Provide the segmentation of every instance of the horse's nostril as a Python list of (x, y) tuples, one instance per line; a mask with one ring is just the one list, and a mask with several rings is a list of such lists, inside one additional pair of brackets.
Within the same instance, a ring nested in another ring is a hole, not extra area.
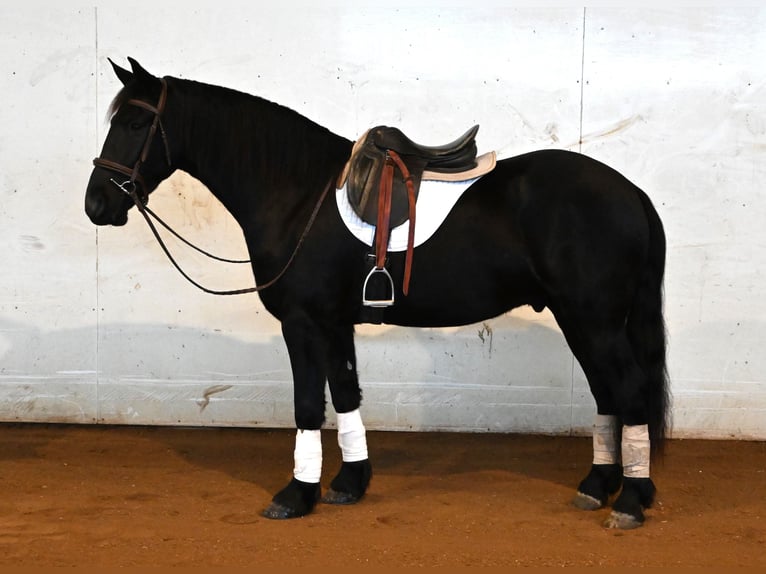
[(89, 218), (94, 222), (101, 218), (106, 208), (106, 203), (103, 197), (97, 195), (87, 194), (85, 201), (85, 211)]

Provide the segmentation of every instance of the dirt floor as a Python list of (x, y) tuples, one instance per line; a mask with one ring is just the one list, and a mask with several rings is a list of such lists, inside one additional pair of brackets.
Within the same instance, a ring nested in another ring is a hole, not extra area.
[[(671, 440), (664, 465), (652, 468), (659, 497), (643, 528), (627, 532), (602, 529), (608, 511), (582, 512), (570, 504), (574, 489), (587, 470), (591, 454), (590, 439), (488, 434), (420, 433), (367, 433), (375, 474), (368, 494), (359, 505), (344, 507), (320, 505), (312, 516), (288, 521), (271, 521), (259, 516), (275, 492), (288, 482), (292, 471), (293, 432), (281, 430), (30, 425), (0, 425), (0, 565), (172, 566), (261, 565), (269, 566), (410, 565), (709, 565), (766, 565), (766, 443), (683, 440)], [(340, 464), (334, 431), (324, 433), (325, 487)]]

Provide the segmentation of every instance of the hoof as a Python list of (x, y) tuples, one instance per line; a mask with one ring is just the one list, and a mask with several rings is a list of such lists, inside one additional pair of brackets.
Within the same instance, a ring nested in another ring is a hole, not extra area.
[(338, 505), (348, 505), (357, 503), (363, 498), (369, 485), (372, 475), (372, 468), (369, 460), (365, 460), (354, 462), (343, 462), (342, 466), (338, 474), (331, 483), (330, 488), (322, 499), (322, 503)]
[(578, 492), (572, 502), (574, 506), (578, 508), (578, 509), (590, 511), (598, 510), (604, 507), (604, 505), (601, 501), (594, 497), (583, 493), (582, 492)]
[(298, 518), (305, 515), (299, 513), (293, 509), (274, 502), (273, 502), (260, 514), (266, 518), (276, 520), (282, 520), (294, 518)]
[(316, 503), (320, 499), (321, 489), (319, 483), (306, 483), (293, 478), (287, 486), (275, 495), (271, 503), (261, 514), (265, 517), (271, 519), (288, 519), (302, 517), (312, 512)]
[(605, 527), (626, 530), (634, 529), (640, 527), (645, 521), (644, 509), (652, 507), (656, 489), (650, 478), (625, 478), (622, 491), (612, 506), (612, 513), (605, 523)]
[(581, 482), (577, 489), (577, 493), (573, 501), (574, 506), (580, 509), (589, 511), (601, 509), (607, 506), (610, 496), (616, 493), (620, 488), (622, 481), (622, 468), (618, 465), (599, 465), (593, 464), (589, 473)]
[(357, 503), (361, 498), (350, 493), (344, 492), (338, 492), (331, 488), (326, 493), (321, 499), (322, 503), (337, 505), (349, 505)]
[(609, 529), (631, 530), (642, 526), (644, 520), (640, 520), (629, 514), (613, 511), (604, 523), (603, 526)]

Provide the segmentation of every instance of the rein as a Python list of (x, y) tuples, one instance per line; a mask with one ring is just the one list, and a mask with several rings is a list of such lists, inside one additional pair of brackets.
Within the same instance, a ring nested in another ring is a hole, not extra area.
[[(167, 136), (161, 121), (167, 97), (167, 81), (161, 77), (161, 93), (156, 107), (138, 99), (130, 99), (125, 103), (146, 109), (155, 115), (148, 132), (147, 137), (138, 159), (132, 168), (111, 160), (98, 157), (93, 160), (94, 165), (129, 177), (129, 179), (121, 183), (113, 178), (109, 179), (117, 188), (130, 197), (145, 220), (157, 241), (171, 263), (186, 280), (204, 292), (215, 295), (234, 295), (258, 292), (272, 286), (286, 273), (306, 238), (332, 185), (335, 178), (330, 180), (319, 198), (303, 231), (290, 257), (280, 272), (272, 279), (266, 283), (248, 288), (222, 291), (206, 288), (191, 278), (176, 261), (165, 244), (151, 218), (155, 220), (183, 243), (209, 258), (223, 262), (239, 264), (252, 262), (248, 260), (235, 260), (223, 258), (213, 255), (189, 242), (174, 230), (148, 207), (148, 192), (143, 178), (140, 173), (141, 167), (146, 160), (153, 140), (158, 128), (162, 137), (168, 166), (172, 165)], [(142, 193), (138, 193), (139, 185)]]
[(221, 291), (209, 289), (198, 283), (187, 274), (176, 261), (165, 244), (152, 221), (150, 215), (175, 236), (189, 246), (210, 258), (229, 263), (250, 263), (250, 260), (230, 260), (215, 256), (197, 247), (182, 237), (145, 205), (136, 192), (135, 186), (129, 191), (125, 186), (128, 181), (121, 184), (111, 178), (111, 182), (132, 198), (137, 208), (144, 218), (157, 241), (171, 263), (186, 280), (204, 292), (215, 295), (237, 295), (258, 292), (273, 286), (287, 271), (291, 265), (314, 223), (325, 198), (332, 186), (333, 178), (328, 183), (317, 202), (307, 223), (290, 257), (280, 272), (272, 279), (266, 283), (248, 288)]

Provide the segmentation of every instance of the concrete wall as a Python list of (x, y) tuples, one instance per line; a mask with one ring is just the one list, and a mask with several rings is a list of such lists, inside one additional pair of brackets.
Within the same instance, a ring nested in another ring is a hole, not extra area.
[[(138, 217), (122, 229), (92, 227), (81, 208), (86, 182), (107, 130), (106, 107), (120, 86), (106, 61), (134, 57), (155, 74), (179, 76), (237, 88), (289, 106), (350, 139), (376, 123), (396, 124), (422, 143), (442, 143), (479, 122), (479, 151), (498, 150), (502, 157), (546, 147), (579, 150), (615, 167), (649, 193), (664, 221), (669, 242), (666, 291), (676, 436), (766, 438), (766, 360), (761, 350), (766, 319), (763, 185), (766, 181), (766, 10), (755, 8), (664, 9), (511, 7), (496, 3), (426, 3), (419, 9), (400, 4), (383, 10), (368, 2), (278, 3), (132, 3), (130, 9), (106, 2), (37, 6), (34, 2), (0, 8), (0, 232), (4, 263), (0, 281), (0, 420), (209, 425), (292, 426), (291, 374), (278, 323), (264, 311), (257, 297), (217, 298), (196, 291), (173, 271)], [(588, 429), (594, 408), (586, 383), (551, 315), (523, 308), (483, 324), (453, 329), (407, 329), (365, 325), (358, 329), (358, 362), (365, 398), (363, 412), (369, 428), (570, 433)], [(229, 255), (245, 255), (240, 229), (198, 182), (179, 173), (153, 195), (152, 207), (197, 242)], [(221, 289), (250, 285), (247, 271), (223, 267), (179, 251), (179, 258), (202, 282)], [(384, 52), (373, 39), (381, 30), (390, 44)]]

